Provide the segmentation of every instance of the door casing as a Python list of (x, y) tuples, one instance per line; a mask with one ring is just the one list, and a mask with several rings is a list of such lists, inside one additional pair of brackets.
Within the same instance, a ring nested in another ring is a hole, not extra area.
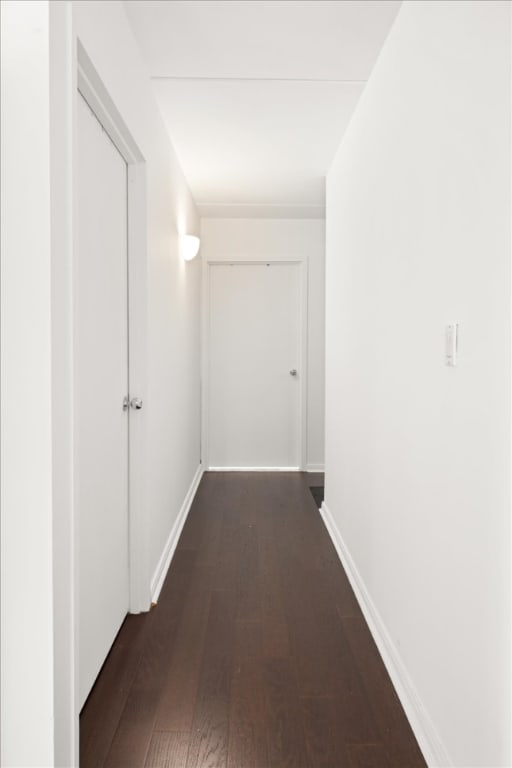
[(128, 392), (127, 221), (127, 165), (84, 98), (80, 97), (78, 107), (79, 185), (79, 256), (76, 263), (76, 292), (74, 304), (75, 347), (74, 352), (74, 371), (75, 383), (73, 395), (75, 424), (74, 455), (74, 481), (77, 494), (79, 599), (79, 705), (83, 706), (129, 608), (128, 523), (128, 444), (130, 412), (119, 405), (119, 394)]
[[(136, 396), (145, 400), (146, 386), (146, 288), (147, 282), (145, 200), (145, 166), (144, 159), (122, 118), (112, 101), (84, 48), (78, 40), (77, 55), (77, 89), (91, 108), (128, 165), (128, 236), (128, 384), (130, 398)], [(147, 549), (143, 517), (145, 450), (145, 422), (144, 408), (130, 419), (129, 436), (129, 489), (128, 498), (130, 593), (129, 609), (132, 614), (149, 610), (151, 602), (148, 572), (146, 559)]]
[[(76, 272), (75, 263), (79, 248), (77, 226), (78, 217), (77, 182), (77, 103), (82, 93), (128, 164), (128, 234), (130, 351), (129, 372), (131, 390), (145, 399), (146, 391), (147, 323), (146, 170), (145, 160), (80, 40), (74, 21), (72, 3), (50, 4), (50, 26), (54, 38), (51, 46), (50, 67), (52, 85), (50, 103), (51, 145), (50, 149), (52, 284), (52, 369), (55, 373), (52, 384), (52, 429), (54, 507), (53, 511), (54, 701), (55, 764), (65, 766), (79, 764), (78, 645), (78, 614), (79, 598), (76, 488), (74, 482), (74, 304)], [(146, 417), (144, 408), (132, 422), (129, 450), (130, 482), (129, 492), (130, 564), (130, 612), (136, 613), (150, 609), (151, 597), (146, 534), (143, 515), (145, 500)]]
[[(127, 253), (128, 275), (128, 395), (140, 397), (145, 401), (146, 387), (146, 361), (147, 339), (146, 307), (147, 303), (146, 204), (145, 163), (143, 157), (81, 43), (77, 39), (76, 64), (76, 85), (73, 108), (73, 169), (77, 168), (77, 144), (76, 137), (77, 101), (82, 95), (127, 164)], [(151, 605), (150, 581), (147, 560), (147, 540), (143, 516), (145, 489), (145, 464), (146, 442), (145, 413), (144, 408), (131, 416), (128, 434), (128, 509), (129, 553), (129, 613), (138, 613), (149, 610)], [(73, 584), (74, 640), (73, 667), (75, 711), (72, 718), (76, 729), (74, 741), (78, 745), (79, 713), (78, 691), (79, 669), (79, 630), (78, 626), (79, 596), (79, 560), (77, 488), (74, 483), (73, 496)], [(73, 246), (72, 295), (77, 295), (77, 272), (76, 267), (78, 255), (77, 226), (73, 224)], [(73, 176), (73, 222), (78, 222), (78, 179)], [(73, 329), (73, 349), (76, 345), (75, 329)], [(78, 470), (73, 459), (73, 472)]]

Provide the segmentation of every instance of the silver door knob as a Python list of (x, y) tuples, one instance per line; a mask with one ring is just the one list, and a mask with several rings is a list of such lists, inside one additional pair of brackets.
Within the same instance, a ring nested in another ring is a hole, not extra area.
[(140, 398), (135, 397), (131, 399), (130, 404), (131, 408), (137, 410), (138, 410), (142, 409), (143, 403), (142, 399)]
[(297, 369), (291, 369), (290, 371), (290, 375), (294, 377), (298, 376), (297, 375)]
[(123, 400), (122, 406), (122, 410), (125, 411), (127, 411), (130, 405), (129, 399), (128, 396), (125, 396)]

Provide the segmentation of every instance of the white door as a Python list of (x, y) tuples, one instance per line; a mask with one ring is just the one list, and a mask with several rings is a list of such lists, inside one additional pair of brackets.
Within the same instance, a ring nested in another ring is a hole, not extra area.
[(208, 462), (210, 467), (299, 468), (301, 461), (301, 375), (300, 365), (301, 341), (301, 311), (300, 265), (295, 263), (227, 264), (209, 265), (209, 379), (208, 412)]
[(75, 480), (78, 511), (79, 593), (79, 698), (81, 707), (86, 699), (128, 610), (129, 596), (128, 525), (128, 411), (123, 410), (123, 398), (128, 394), (127, 243), (127, 165), (83, 98), (78, 96), (78, 254), (75, 284)]

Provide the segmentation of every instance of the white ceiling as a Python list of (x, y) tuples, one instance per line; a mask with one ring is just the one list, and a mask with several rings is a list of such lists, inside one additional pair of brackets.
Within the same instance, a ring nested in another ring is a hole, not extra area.
[(400, 6), (398, 0), (125, 0), (125, 10), (150, 72), (155, 92), (172, 139), (201, 215), (324, 216), (324, 178), (353, 111)]

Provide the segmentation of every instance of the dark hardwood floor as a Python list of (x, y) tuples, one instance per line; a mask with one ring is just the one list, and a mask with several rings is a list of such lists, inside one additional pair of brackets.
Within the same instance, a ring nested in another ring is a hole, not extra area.
[(323, 482), (320, 476), (292, 473), (207, 473), (203, 477), (176, 551), (158, 603), (149, 614), (127, 617), (82, 713), (80, 743), (81, 768), (418, 768), (426, 766), (308, 487)]

